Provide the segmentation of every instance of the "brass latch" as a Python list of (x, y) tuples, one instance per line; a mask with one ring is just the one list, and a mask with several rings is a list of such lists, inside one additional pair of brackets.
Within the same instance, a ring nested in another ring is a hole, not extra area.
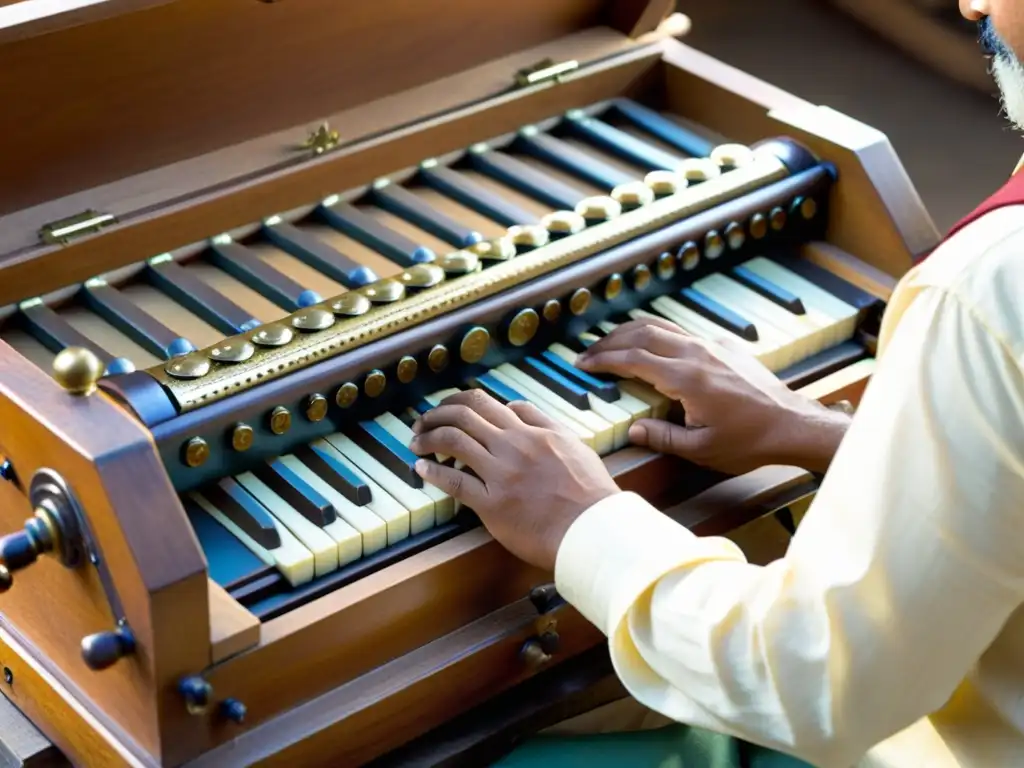
[(547, 82), (560, 82), (563, 76), (578, 69), (579, 65), (578, 61), (572, 60), (557, 63), (549, 57), (529, 67), (519, 70), (515, 76), (515, 85), (520, 88), (524, 88)]
[(308, 150), (317, 156), (336, 146), (340, 141), (339, 133), (331, 128), (327, 122), (323, 122), (318, 128), (310, 133), (304, 142), (300, 145), (300, 149)]
[(73, 216), (44, 225), (38, 232), (40, 239), (47, 244), (61, 244), (66, 243), (75, 238), (94, 233), (107, 226), (116, 223), (116, 217), (111, 214), (100, 213), (92, 210), (88, 210)]

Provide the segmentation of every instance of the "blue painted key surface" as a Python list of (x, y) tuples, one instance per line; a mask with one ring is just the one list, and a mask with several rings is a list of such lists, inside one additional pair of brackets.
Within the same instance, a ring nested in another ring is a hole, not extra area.
[(405, 445), (399, 441), (381, 425), (374, 421), (362, 421), (348, 431), (348, 436), (365, 451), (408, 485), (414, 488), (423, 488), (423, 480), (416, 472), (414, 467), (418, 457)]
[(471, 180), (456, 170), (441, 166), (431, 166), (420, 169), (420, 177), (424, 183), (468, 208), (485, 216), (506, 227), (537, 224), (540, 220), (537, 216), (504, 199), (487, 188)]
[(301, 514), (317, 526), (324, 527), (336, 521), (337, 512), (330, 502), (290, 467), (279, 459), (273, 459), (253, 469), (253, 474)]
[(82, 290), (86, 304), (98, 315), (141, 347), (161, 359), (165, 359), (195, 351), (196, 347), (140, 308), (113, 287), (104, 283), (94, 284), (87, 282)]
[(516, 367), (523, 372), (577, 408), (584, 410), (590, 410), (590, 405), (586, 390), (566, 377), (549, 365), (535, 357), (525, 357)]
[(863, 310), (881, 304), (881, 300), (831, 272), (802, 258), (786, 254), (772, 254), (771, 259), (790, 271), (795, 273), (849, 305), (859, 310)]
[(372, 502), (372, 493), (370, 487), (348, 466), (343, 462), (339, 461), (333, 453), (314, 445), (299, 447), (294, 456), (341, 495), (357, 506), (363, 506)]
[(267, 239), (288, 253), (348, 288), (357, 288), (376, 281), (378, 277), (373, 271), (344, 255), (307, 231), (302, 230), (289, 223), (283, 222), (268, 226), (264, 225), (263, 231)]
[(609, 191), (618, 185), (636, 181), (636, 177), (626, 173), (555, 137), (541, 133), (519, 134), (515, 145), (527, 153)]
[(512, 388), (499, 381), (489, 374), (484, 374), (473, 379), (471, 384), (483, 390), (501, 403), (506, 405), (517, 401), (522, 402), (529, 399)]
[(683, 288), (678, 295), (681, 303), (709, 320), (749, 341), (757, 341), (759, 337), (755, 326), (747, 319), (697, 290), (692, 288)]
[(427, 400), (423, 399), (415, 403), (412, 407), (421, 415), (423, 415), (434, 408), (435, 406)]
[(370, 194), (370, 199), (382, 208), (396, 215), (457, 248), (465, 248), (484, 240), (482, 235), (432, 207), (409, 190), (397, 184), (390, 183), (373, 189)]
[(223, 587), (261, 571), (267, 567), (264, 561), (247, 548), (242, 542), (186, 495), (181, 500), (207, 560), (209, 577), (216, 583)]
[(791, 292), (742, 266), (732, 269), (732, 277), (752, 290), (779, 305), (798, 315), (806, 315), (806, 310), (800, 298)]
[(497, 151), (489, 150), (481, 152), (471, 151), (468, 156), (469, 162), (473, 168), (556, 209), (565, 210), (573, 210), (578, 203), (587, 197), (585, 193), (531, 167), (513, 157)]
[(321, 206), (318, 210), (320, 217), (330, 225), (355, 240), (380, 253), (395, 263), (407, 268), (416, 264), (434, 261), (437, 255), (429, 248), (418, 244), (401, 234), (394, 231), (357, 207), (348, 203), (341, 202), (328, 206)]
[(606, 149), (650, 170), (673, 170), (680, 165), (681, 159), (616, 128), (593, 118), (579, 114), (568, 117), (566, 122), (572, 132)]
[(548, 364), (568, 378), (574, 380), (581, 386), (599, 398), (610, 403), (620, 399), (619, 389), (613, 381), (603, 379), (588, 373), (572, 365), (565, 360), (549, 350), (545, 350), (541, 354), (542, 359)]
[(209, 258), (211, 262), (256, 292), (288, 311), (294, 311), (316, 304), (324, 299), (314, 291), (307, 289), (260, 258), (258, 254), (241, 244), (230, 242), (210, 245)]
[(625, 99), (618, 99), (612, 104), (612, 109), (632, 123), (692, 157), (703, 158), (708, 157), (714, 148), (715, 144), (654, 111), (635, 102)]
[(233, 335), (251, 330), (259, 326), (260, 322), (247, 311), (211, 287), (172, 259), (148, 263), (145, 274), (149, 282), (165, 294), (213, 327), (227, 335)]
[(134, 372), (136, 366), (127, 358), (116, 358), (76, 330), (55, 312), (43, 303), (21, 304), (19, 317), (23, 326), (35, 339), (52, 352), (57, 353), (70, 346), (83, 347), (93, 352), (105, 367), (105, 375)]

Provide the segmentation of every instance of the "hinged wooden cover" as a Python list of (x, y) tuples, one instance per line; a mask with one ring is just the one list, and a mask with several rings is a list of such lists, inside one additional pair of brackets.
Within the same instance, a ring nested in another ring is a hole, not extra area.
[[(409, 89), (589, 28), (604, 26), (632, 38), (653, 30), (671, 9), (673, 0), (518, 0), (512, 3), (477, 0), (185, 0), (100, 0), (24, 0), (0, 5), (0, 215), (298, 125)], [(466, 92), (467, 101), (487, 94)], [(36, 12), (48, 6), (61, 12)]]

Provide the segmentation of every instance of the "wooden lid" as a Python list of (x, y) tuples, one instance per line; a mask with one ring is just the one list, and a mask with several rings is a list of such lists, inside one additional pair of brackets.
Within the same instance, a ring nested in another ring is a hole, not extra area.
[[(46, 0), (0, 1), (0, 93), (3, 103), (0, 139), (3, 173), (0, 183), (0, 216), (295, 126), (314, 123), (328, 115), (422, 85), (589, 28), (606, 26), (627, 38), (653, 31), (672, 7), (672, 0), (517, 0), (513, 2), (481, 2), (477, 0), (277, 0)], [(466, 92), (466, 101), (485, 95)]]

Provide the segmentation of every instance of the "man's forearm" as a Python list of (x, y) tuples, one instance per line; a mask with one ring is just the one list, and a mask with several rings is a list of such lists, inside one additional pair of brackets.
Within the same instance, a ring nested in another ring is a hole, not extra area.
[(821, 410), (801, 418), (795, 425), (791, 449), (782, 463), (800, 467), (816, 473), (824, 473), (831, 463), (847, 430), (852, 422), (852, 416), (845, 411), (822, 408)]

